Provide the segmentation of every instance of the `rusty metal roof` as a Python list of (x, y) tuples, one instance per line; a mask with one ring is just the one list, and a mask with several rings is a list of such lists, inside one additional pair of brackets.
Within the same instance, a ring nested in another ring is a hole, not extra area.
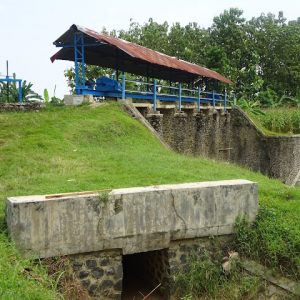
[[(85, 52), (85, 62), (88, 64), (98, 65), (104, 67), (114, 68), (118, 67), (119, 70), (132, 73), (139, 75), (181, 82), (192, 82), (196, 80), (200, 77), (205, 77), (214, 79), (228, 84), (232, 82), (220, 74), (207, 68), (173, 57), (167, 55), (125, 40), (99, 33), (95, 31), (77, 25), (73, 25), (63, 35), (54, 42), (54, 45), (61, 47), (68, 45), (73, 45), (74, 37), (74, 33), (81, 32), (84, 34)], [(64, 47), (51, 57), (52, 63), (57, 59), (74, 61), (74, 50), (70, 47)], [(88, 46), (91, 42), (99, 43), (99, 45)]]

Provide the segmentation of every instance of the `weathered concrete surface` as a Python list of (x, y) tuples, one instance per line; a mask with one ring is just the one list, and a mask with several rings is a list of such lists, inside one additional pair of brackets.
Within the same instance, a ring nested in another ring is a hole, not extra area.
[[(180, 113), (176, 112), (175, 108), (160, 108), (160, 120), (161, 126), (160, 135), (167, 144), (173, 149), (178, 152), (191, 155), (202, 156), (217, 159), (230, 161), (251, 168), (252, 170), (259, 171), (268, 176), (277, 178), (289, 185), (300, 184), (300, 135), (288, 136), (266, 136), (252, 121), (243, 111), (238, 108), (228, 109), (226, 113), (220, 107), (215, 109), (208, 107), (203, 107), (200, 113), (195, 113), (197, 110), (185, 109)], [(157, 122), (154, 122), (152, 126), (157, 127)], [(152, 119), (148, 120), (152, 123)]]
[(114, 249), (122, 249), (123, 254), (128, 254), (168, 248), (171, 240), (186, 239), (214, 235), (223, 235), (232, 233), (235, 220), (237, 216), (244, 215), (251, 221), (255, 219), (258, 207), (257, 184), (246, 180), (230, 180), (226, 181), (218, 181), (144, 187), (112, 190), (109, 194), (92, 193), (88, 194), (69, 194), (57, 196), (40, 196), (10, 197), (7, 201), (7, 220), (9, 231), (18, 248), (27, 254), (39, 257), (47, 257)]
[(68, 106), (76, 106), (80, 105), (84, 103), (93, 103), (94, 101), (92, 96), (90, 95), (64, 95), (64, 104)]

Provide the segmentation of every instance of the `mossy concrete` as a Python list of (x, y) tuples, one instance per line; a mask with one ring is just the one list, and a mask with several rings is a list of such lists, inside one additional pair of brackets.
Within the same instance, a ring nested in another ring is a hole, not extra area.
[(112, 190), (108, 195), (108, 201), (102, 201), (101, 195), (97, 193), (85, 194), (86, 193), (60, 195), (15, 197), (8, 198), (7, 205), (7, 221), (10, 234), (16, 245), (25, 254), (36, 257), (47, 257), (92, 252), (104, 250), (121, 249), (123, 254), (129, 254), (167, 248), (172, 240), (197, 238), (205, 236), (231, 234), (237, 217), (243, 215), (251, 221), (255, 220), (258, 208), (257, 184), (246, 180), (229, 180), (225, 181), (217, 181), (155, 186)]

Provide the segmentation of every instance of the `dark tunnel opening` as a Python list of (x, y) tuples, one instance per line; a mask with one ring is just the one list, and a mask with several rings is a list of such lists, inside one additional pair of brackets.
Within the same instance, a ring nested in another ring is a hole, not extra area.
[(131, 299), (139, 300), (144, 298), (148, 295), (147, 300), (158, 300), (167, 299), (168, 281), (169, 268), (168, 263), (168, 254), (166, 249), (161, 250), (151, 251), (127, 255), (123, 255), (122, 264), (123, 262), (123, 283), (122, 300), (133, 300)]

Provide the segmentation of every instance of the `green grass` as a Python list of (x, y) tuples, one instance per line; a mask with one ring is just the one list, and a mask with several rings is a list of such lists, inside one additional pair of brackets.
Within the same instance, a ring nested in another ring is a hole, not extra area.
[(272, 134), (276, 133), (285, 134), (300, 134), (300, 108), (277, 108), (275, 109), (266, 109), (262, 111), (266, 114), (264, 115), (256, 115), (250, 114), (252, 119), (257, 123), (259, 127), (264, 129), (266, 134)]
[(190, 256), (186, 266), (180, 269), (174, 277), (175, 278), (174, 287), (177, 295), (176, 299), (190, 300), (195, 299), (221, 299), (225, 300), (234, 299), (258, 299), (260, 293), (264, 290), (263, 285), (264, 283), (262, 279), (248, 274), (242, 267), (239, 259), (237, 259), (230, 261), (231, 266), (230, 271), (226, 272), (226, 275), (222, 270), (222, 258), (224, 258), (224, 253), (219, 253), (202, 250), (200, 253), (195, 253)]
[[(262, 175), (237, 166), (205, 159), (183, 156), (166, 149), (137, 121), (124, 113), (118, 104), (112, 103), (93, 108), (86, 106), (72, 108), (62, 107), (39, 112), (23, 113), (0, 113), (0, 222), (4, 223), (4, 205), (6, 197), (10, 196), (67, 192), (172, 183), (243, 178), (259, 182), (260, 206), (272, 211), (272, 217), (260, 219), (254, 230), (262, 234), (264, 245), (263, 249), (270, 261), (277, 254), (294, 267), (292, 273), (300, 271), (300, 189), (287, 187), (277, 180), (269, 179)], [(22, 266), (34, 267), (31, 262), (22, 260), (9, 242), (4, 227), (0, 236), (0, 299), (18, 299), (20, 294), (33, 299), (45, 299), (53, 297), (50, 280), (45, 279), (40, 282), (22, 274)], [(260, 254), (260, 246), (251, 244), (253, 252)], [(44, 274), (42, 267), (35, 267), (34, 274)]]

